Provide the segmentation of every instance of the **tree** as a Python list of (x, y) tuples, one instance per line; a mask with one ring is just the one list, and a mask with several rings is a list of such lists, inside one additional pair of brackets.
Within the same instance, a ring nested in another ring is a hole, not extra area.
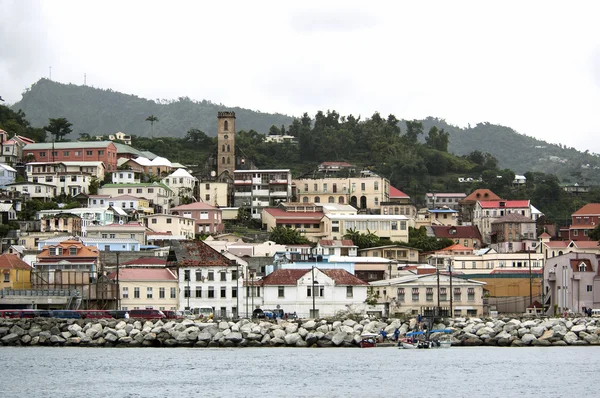
[(153, 135), (153, 126), (154, 122), (158, 122), (160, 120), (152, 114), (153, 115), (148, 116), (145, 120), (150, 122), (151, 126), (151, 135)]
[(419, 135), (423, 134), (423, 123), (417, 120), (412, 121), (406, 121), (406, 126), (407, 128), (405, 136), (404, 136), (408, 143), (413, 144), (417, 143), (418, 137)]
[(303, 236), (301, 235), (300, 231), (294, 228), (287, 228), (280, 225), (271, 229), (269, 240), (270, 240), (278, 244), (307, 244), (308, 240)]
[(367, 230), (367, 233), (361, 233), (354, 229), (347, 229), (343, 239), (349, 239), (360, 249), (374, 247), (379, 244), (380, 238), (376, 235)]
[(593, 230), (590, 231), (588, 235), (590, 240), (596, 241), (600, 241), (600, 225), (596, 226)]
[(63, 137), (71, 133), (72, 129), (71, 130), (72, 124), (65, 118), (55, 118), (57, 119), (50, 118), (48, 126), (44, 126), (44, 130), (48, 132), (54, 136), (54, 141), (61, 141)]

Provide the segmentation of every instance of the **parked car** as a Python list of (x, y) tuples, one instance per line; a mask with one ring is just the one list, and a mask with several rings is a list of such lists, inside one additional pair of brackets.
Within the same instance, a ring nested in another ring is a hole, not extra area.
[(183, 319), (185, 318), (182, 312), (180, 311), (169, 310), (165, 310), (161, 312), (163, 312), (165, 316), (165, 319)]
[(130, 311), (124, 310), (110, 310), (109, 313), (113, 318), (118, 319), (123, 319), (125, 318), (125, 314)]
[(153, 309), (141, 309), (135, 310), (135, 309), (128, 312), (131, 318), (155, 319), (164, 319), (165, 315), (162, 311)]
[(53, 310), (51, 315), (55, 318), (72, 319), (81, 319), (81, 316), (79, 312), (72, 310)]

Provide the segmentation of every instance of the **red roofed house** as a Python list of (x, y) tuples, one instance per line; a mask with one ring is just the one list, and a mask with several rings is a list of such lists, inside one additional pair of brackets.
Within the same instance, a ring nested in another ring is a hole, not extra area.
[(453, 244), (455, 245), (452, 245), (442, 249), (435, 252), (436, 255), (455, 256), (465, 255), (469, 255), (473, 254), (473, 248), (466, 247), (462, 245), (458, 244)]
[(600, 211), (600, 203), (589, 203), (584, 206), (572, 214), (572, 220), (569, 229), (569, 240), (590, 240), (588, 236), (589, 232), (594, 229), (599, 225)]
[(405, 215), (414, 218), (417, 212), (416, 207), (412, 204), (409, 196), (403, 192), (396, 188), (390, 185), (389, 200), (381, 203), (381, 215)]
[(262, 219), (263, 229), (269, 231), (278, 226), (298, 229), (308, 239), (312, 241), (317, 241), (327, 235), (323, 230), (324, 226), (322, 220), (325, 214), (321, 205), (310, 203), (288, 203), (275, 208), (265, 208), (262, 213)]
[[(121, 294), (120, 301), (121, 310), (144, 309), (149, 308), (161, 310), (177, 310), (179, 303), (179, 288), (177, 274), (167, 268), (120, 268), (118, 280)], [(115, 283), (117, 279), (116, 271), (109, 276)]]
[(531, 205), (529, 200), (502, 200), (498, 201), (478, 201), (475, 206), (473, 217), (473, 224), (479, 227), (484, 243), (491, 243), (491, 233), (492, 231), (491, 224), (498, 219), (508, 214), (515, 213), (533, 219)]
[(480, 201), (498, 201), (503, 200), (490, 190), (488, 189), (477, 189), (463, 199), (459, 201), (459, 219), (463, 225), (469, 225), (473, 220), (473, 216), (476, 204)]
[[(241, 278), (247, 273), (244, 265), (239, 265), (200, 240), (186, 240), (184, 241), (171, 241), (170, 251), (167, 260), (167, 266), (178, 268), (178, 281), (179, 291), (183, 292), (179, 297), (179, 309), (192, 309), (207, 306), (211, 306), (216, 317), (236, 317), (242, 304), (246, 303), (239, 291), (243, 285)], [(250, 315), (254, 309), (250, 308)]]
[[(341, 269), (315, 269), (278, 269), (260, 280), (263, 291), (261, 307), (265, 309), (280, 308), (286, 313), (296, 313), (299, 318), (312, 318), (333, 316), (340, 311), (346, 311), (350, 308), (354, 311), (363, 313), (366, 309), (366, 304), (368, 284), (345, 270)], [(315, 311), (313, 313), (313, 294)]]
[(481, 247), (482, 241), (481, 234), (477, 226), (432, 226), (427, 227), (428, 235), (433, 236), (439, 240), (445, 238), (453, 240), (457, 244), (459, 243), (466, 247), (476, 249)]
[[(0, 257), (0, 290), (7, 289), (31, 289), (30, 275), (33, 268), (23, 261), (15, 254), (2, 254)], [(0, 304), (2, 304), (2, 300), (0, 300)]]
[(357, 251), (358, 247), (350, 240), (343, 239), (341, 240), (329, 240), (321, 239), (313, 249), (313, 253), (316, 255), (326, 255), (349, 256), (357, 256)]
[(170, 213), (174, 215), (180, 215), (194, 219), (196, 223), (195, 228), (195, 232), (201, 234), (212, 234), (221, 233), (224, 228), (221, 209), (202, 202), (196, 202), (178, 206), (171, 209)]

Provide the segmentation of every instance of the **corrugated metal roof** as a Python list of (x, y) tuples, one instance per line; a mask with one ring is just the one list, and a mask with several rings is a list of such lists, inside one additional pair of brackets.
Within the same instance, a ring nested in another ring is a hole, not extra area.
[[(170, 270), (166, 268), (121, 268), (119, 271), (119, 281), (177, 281), (177, 276)], [(111, 279), (116, 279), (116, 273), (111, 273)]]
[(77, 141), (73, 142), (37, 143), (28, 144), (24, 148), (24, 150), (43, 150), (54, 149), (58, 150), (67, 149), (72, 149), (99, 148), (105, 148), (114, 143), (110, 141)]
[(14, 269), (31, 270), (32, 268), (26, 263), (20, 259), (17, 255), (13, 254), (2, 254), (0, 257), (0, 269)]

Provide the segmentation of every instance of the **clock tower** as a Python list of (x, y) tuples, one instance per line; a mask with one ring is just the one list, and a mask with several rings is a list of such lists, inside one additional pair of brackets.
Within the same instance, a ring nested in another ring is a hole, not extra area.
[(218, 140), (217, 175), (220, 176), (223, 172), (227, 171), (232, 180), (234, 176), (235, 164), (235, 112), (229, 111), (218, 112), (218, 122), (217, 133)]

